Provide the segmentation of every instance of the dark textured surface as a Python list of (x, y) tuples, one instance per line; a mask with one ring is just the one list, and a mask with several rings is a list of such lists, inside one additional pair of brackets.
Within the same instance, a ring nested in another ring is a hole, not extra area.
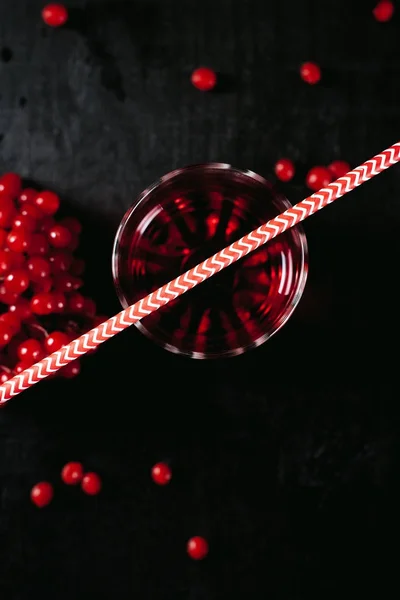
[[(176, 600), (211, 600), (228, 597), (285, 599), (328, 598), (377, 591), (382, 598), (394, 582), (397, 567), (399, 450), (397, 284), (400, 169), (394, 168), (304, 224), (310, 245), (310, 276), (304, 300), (285, 330), (263, 347), (240, 358), (222, 363), (189, 362), (156, 348), (136, 331), (127, 331), (85, 361), (83, 375), (72, 383), (46, 382), (23, 394), (0, 413), (0, 596), (6, 600), (23, 600), (35, 597)], [(86, 253), (91, 266), (88, 282), (103, 313), (117, 310), (109, 267), (112, 238), (121, 215), (140, 191), (164, 172), (193, 162), (224, 161), (271, 176), (275, 159), (290, 154), (300, 167), (294, 183), (282, 187), (293, 202), (305, 195), (302, 170), (340, 157), (356, 165), (399, 139), (399, 14), (388, 24), (377, 24), (371, 16), (372, 2), (223, 0), (154, 0), (71, 2), (71, 24), (60, 30), (49, 30), (40, 21), (41, 0), (0, 1), (0, 167), (57, 190), (86, 224)], [(96, 499), (57, 484), (63, 463), (78, 459), (104, 477), (104, 492)], [(201, 94), (188, 84), (191, 70), (203, 63), (221, 72), (222, 88), (211, 94)], [(28, 502), (31, 485), (44, 478), (56, 482), (55, 501), (40, 512)], [(211, 549), (208, 560), (196, 565), (185, 556), (185, 540), (196, 533), (208, 537)], [(175, 476), (169, 488), (159, 489), (149, 481), (150, 465), (161, 459), (170, 459)], [(324, 78), (315, 88), (302, 83), (298, 75), (299, 63), (315, 59), (322, 65)], [(179, 390), (180, 379), (200, 378), (200, 382)]]

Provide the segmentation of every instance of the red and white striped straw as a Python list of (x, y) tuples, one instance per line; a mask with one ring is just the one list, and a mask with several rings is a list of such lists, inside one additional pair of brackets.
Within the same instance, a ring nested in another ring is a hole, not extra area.
[(0, 386), (0, 407), (10, 399), (106, 341), (144, 317), (150, 314), (250, 253), (277, 236), (362, 184), (381, 172), (400, 161), (400, 141), (328, 185), (294, 206), (215, 254), (201, 263), (119, 313), (7, 381)]

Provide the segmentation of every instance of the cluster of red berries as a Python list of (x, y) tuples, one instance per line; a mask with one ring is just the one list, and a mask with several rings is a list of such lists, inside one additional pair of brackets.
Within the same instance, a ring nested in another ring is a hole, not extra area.
[[(67, 485), (81, 485), (81, 489), (88, 495), (96, 495), (100, 492), (102, 485), (101, 479), (96, 473), (92, 472), (84, 473), (83, 466), (80, 462), (70, 462), (65, 465), (61, 472), (61, 480)], [(46, 481), (43, 481), (36, 484), (31, 490), (30, 496), (33, 503), (40, 508), (47, 506), (52, 501), (54, 494), (54, 489), (52, 484)]]
[[(188, 540), (186, 548), (187, 548), (187, 552), (192, 559), (197, 560), (202, 560), (207, 556), (209, 549), (208, 542), (204, 537), (198, 536), (194, 536)], [(170, 466), (164, 462), (159, 462), (152, 467), (151, 474), (153, 480), (157, 485), (164, 486), (170, 482), (172, 477), (172, 472)]]
[[(350, 165), (345, 161), (338, 160), (331, 163), (328, 167), (320, 166), (313, 166), (308, 172), (305, 180), (307, 187), (313, 191), (317, 191), (322, 188), (325, 187), (334, 180), (338, 179), (350, 171)], [(284, 182), (288, 182), (293, 179), (295, 172), (294, 162), (286, 158), (282, 158), (276, 162), (274, 169), (278, 179)]]
[[(59, 196), (50, 191), (37, 191), (31, 188), (22, 189), (22, 180), (16, 173), (7, 173), (0, 177), (0, 385), (47, 355), (55, 351), (98, 323), (96, 316), (96, 305), (92, 299), (84, 296), (78, 291), (83, 285), (82, 275), (85, 267), (84, 262), (73, 254), (79, 244), (81, 224), (76, 218), (65, 218), (58, 221), (54, 218), (60, 206)], [(80, 365), (75, 360), (59, 371), (60, 376), (71, 378), (79, 373)]]

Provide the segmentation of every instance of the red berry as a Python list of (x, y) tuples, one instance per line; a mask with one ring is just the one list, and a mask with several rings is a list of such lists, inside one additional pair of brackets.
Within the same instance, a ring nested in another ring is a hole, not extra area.
[(46, 238), (44, 234), (39, 233), (37, 234), (33, 234), (30, 241), (28, 249), (28, 253), (31, 255), (46, 255), (49, 249), (49, 245)]
[(70, 462), (65, 465), (62, 470), (61, 475), (62, 480), (65, 484), (70, 485), (75, 485), (79, 483), (82, 479), (83, 475), (83, 468), (81, 463), (77, 462)]
[(19, 229), (17, 230), (11, 230), (7, 238), (7, 244), (10, 249), (14, 252), (20, 253), (27, 251), (32, 237), (30, 232), (24, 229)]
[(60, 205), (60, 201), (58, 196), (53, 192), (45, 190), (37, 194), (34, 200), (35, 205), (44, 213), (47, 215), (54, 215), (58, 210)]
[(85, 298), (79, 293), (73, 293), (69, 296), (68, 301), (68, 308), (70, 312), (75, 313), (80, 313), (84, 311), (85, 303)]
[(60, 376), (65, 378), (67, 379), (71, 379), (79, 375), (79, 374), (81, 370), (80, 364), (78, 360), (74, 360), (74, 361), (68, 364), (64, 367), (59, 370), (59, 372)]
[(56, 223), (55, 219), (51, 216), (47, 215), (42, 218), (39, 228), (40, 232), (45, 234), (47, 237), (47, 235), (50, 230)]
[(4, 193), (13, 197), (17, 197), (21, 189), (21, 178), (17, 174), (13, 173), (7, 173), (0, 177), (0, 194)]
[(53, 310), (54, 313), (62, 313), (66, 310), (67, 302), (65, 297), (63, 293), (57, 292), (52, 292)]
[(307, 83), (312, 85), (318, 83), (321, 78), (321, 72), (320, 68), (316, 63), (310, 62), (306, 62), (301, 65), (300, 72), (301, 78)]
[(17, 269), (10, 272), (7, 276), (4, 283), (6, 290), (10, 292), (15, 294), (20, 295), (29, 288), (29, 272), (25, 269)]
[(4, 276), (5, 275), (14, 267), (13, 254), (4, 250), (0, 250), (0, 276)]
[(49, 504), (53, 498), (54, 493), (53, 492), (53, 488), (51, 484), (47, 482), (40, 482), (32, 488), (30, 496), (32, 501), (37, 507), (41, 508)]
[(11, 197), (6, 196), (2, 197), (0, 195), (0, 227), (5, 228), (9, 228), (11, 225), (16, 214), (16, 209), (13, 201)]
[(331, 163), (328, 167), (328, 168), (332, 175), (335, 179), (339, 178), (343, 176), (349, 172), (351, 168), (349, 164), (347, 162), (338, 160)]
[(211, 69), (205, 67), (201, 67), (192, 72), (191, 81), (194, 87), (202, 91), (209, 91), (215, 87), (217, 80), (216, 72)]
[(54, 225), (48, 232), (48, 238), (51, 245), (57, 248), (66, 248), (70, 243), (72, 239), (72, 236), (69, 230), (65, 227), (61, 225)]
[(21, 321), (19, 317), (15, 314), (11, 312), (6, 312), (0, 316), (0, 321), (1, 323), (6, 325), (13, 330), (14, 334), (14, 335), (20, 331), (21, 325)]
[(82, 280), (71, 275), (67, 273), (61, 273), (56, 275), (54, 284), (57, 291), (68, 293), (67, 292), (75, 291), (80, 288), (83, 284)]
[[(7, 231), (3, 229), (0, 228), (0, 249), (4, 248), (4, 247), (6, 244), (7, 235)], [(79, 274), (81, 273), (76, 273)]]
[(11, 340), (14, 334), (15, 334), (15, 330), (6, 323), (2, 322), (0, 322), (0, 348), (2, 348), (8, 344)]
[(71, 252), (73, 252), (78, 248), (79, 244), (79, 236), (75, 235), (77, 234), (72, 234), (71, 240), (67, 247), (67, 249)]
[(72, 256), (66, 252), (62, 251), (52, 250), (49, 254), (48, 258), (50, 262), (51, 266), (52, 273), (54, 274), (66, 271), (70, 268), (72, 261)]
[(4, 304), (11, 305), (15, 303), (18, 299), (18, 294), (11, 292), (6, 288), (4, 284), (3, 284), (1, 285), (0, 286), (0, 302)]
[(47, 315), (52, 313), (54, 307), (53, 296), (49, 293), (40, 293), (33, 296), (31, 300), (31, 309), (34, 314), (43, 315)]
[(38, 282), (50, 275), (51, 269), (49, 261), (39, 256), (33, 256), (28, 259), (26, 265), (31, 281)]
[(154, 465), (152, 469), (151, 474), (153, 481), (159, 485), (165, 485), (169, 483), (171, 479), (172, 475), (171, 469), (168, 464), (161, 462)]
[(394, 12), (394, 3), (389, 0), (381, 0), (376, 6), (373, 11), (373, 15), (375, 19), (379, 22), (385, 22), (389, 21), (392, 17)]
[(290, 181), (294, 177), (295, 171), (294, 163), (290, 160), (284, 158), (277, 161), (275, 165), (275, 174), (281, 181), (286, 182)]
[(204, 538), (199, 536), (195, 536), (190, 539), (187, 544), (187, 551), (190, 557), (195, 560), (201, 560), (203, 559), (208, 555), (209, 547), (207, 542)]
[(35, 198), (37, 194), (37, 191), (31, 188), (24, 188), (20, 193), (18, 199), (19, 204), (22, 205), (26, 203), (33, 203)]
[(46, 277), (41, 279), (41, 280), (37, 282), (33, 282), (32, 287), (33, 294), (38, 294), (43, 292), (47, 293), (50, 292), (53, 286), (53, 281), (52, 277)]
[(21, 373), (31, 367), (32, 365), (31, 363), (19, 362), (15, 365), (14, 370), (14, 374), (17, 375)]
[(36, 220), (26, 214), (22, 214), (20, 213), (16, 215), (13, 221), (12, 226), (13, 230), (24, 229), (28, 231), (33, 232), (36, 228)]
[(28, 203), (26, 203), (20, 206), (20, 214), (26, 216), (28, 216), (36, 221), (41, 221), (45, 216), (43, 213), (36, 205)]
[(95, 495), (99, 493), (101, 489), (102, 485), (100, 477), (94, 472), (90, 472), (85, 474), (82, 480), (81, 487), (84, 492), (89, 495)]
[(18, 357), (21, 362), (32, 364), (36, 363), (43, 355), (43, 349), (39, 341), (32, 338), (33, 339), (28, 339), (19, 345), (17, 351)]
[(85, 269), (85, 263), (82, 259), (76, 258), (74, 258), (71, 265), (69, 268), (69, 271), (72, 275), (77, 276), (79, 276), (83, 274)]
[(1, 385), (7, 381), (12, 377), (12, 373), (10, 369), (8, 368), (3, 365), (1, 366), (0, 367), (0, 385)]
[(9, 308), (9, 312), (14, 315), (21, 321), (26, 321), (32, 316), (31, 303), (30, 301), (24, 298), (18, 298), (15, 303), (10, 304)]
[(44, 343), (46, 351), (50, 354), (58, 350), (63, 346), (69, 343), (70, 339), (68, 335), (63, 332), (59, 331), (54, 331), (47, 336)]
[(73, 217), (68, 217), (61, 220), (60, 224), (66, 227), (73, 234), (79, 235), (80, 234), (82, 230), (82, 226), (78, 219), (77, 219)]
[(65, 24), (68, 19), (68, 13), (66, 7), (61, 4), (56, 3), (52, 4), (49, 4), (43, 8), (42, 12), (42, 16), (43, 20), (48, 26), (55, 27), (59, 27)]
[(316, 191), (327, 186), (332, 180), (332, 176), (330, 172), (327, 168), (321, 166), (317, 166), (310, 169), (306, 177), (306, 184), (311, 190)]

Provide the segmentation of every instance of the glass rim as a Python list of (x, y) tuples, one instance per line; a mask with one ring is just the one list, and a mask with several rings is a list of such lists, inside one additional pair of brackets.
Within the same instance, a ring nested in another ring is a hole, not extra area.
[[(156, 180), (141, 192), (133, 203), (126, 211), (122, 218), (115, 235), (112, 251), (112, 277), (117, 296), (122, 307), (126, 308), (130, 305), (120, 284), (119, 261), (119, 244), (126, 226), (134, 212), (143, 204), (152, 193), (166, 183), (197, 170), (203, 171), (205, 170), (226, 171), (250, 178), (274, 193), (274, 201), (281, 204), (282, 211), (292, 208), (291, 202), (269, 181), (262, 176), (248, 169), (239, 169), (228, 163), (210, 162), (190, 165), (171, 171)], [(139, 321), (134, 324), (140, 332), (158, 345), (172, 353), (197, 359), (207, 359), (226, 358), (237, 356), (263, 344), (280, 330), (293, 314), (303, 294), (308, 276), (308, 245), (306, 235), (301, 223), (292, 228), (298, 234), (301, 253), (299, 268), (299, 275), (295, 292), (289, 304), (283, 312), (279, 320), (275, 323), (272, 331), (263, 333), (260, 337), (245, 346), (216, 354), (193, 352), (186, 352), (168, 343), (162, 341)], [(163, 285), (169, 282), (165, 281)]]

